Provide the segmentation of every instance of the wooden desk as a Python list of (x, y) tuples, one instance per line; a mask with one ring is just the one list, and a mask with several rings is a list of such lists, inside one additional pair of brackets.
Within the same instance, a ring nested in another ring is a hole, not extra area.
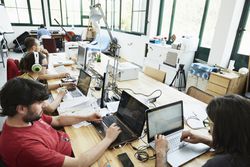
[[(139, 79), (135, 80), (120, 82), (117, 83), (119, 88), (128, 88), (132, 89), (137, 92), (142, 92), (147, 94), (151, 93), (154, 89), (161, 89), (163, 93), (161, 97), (157, 100), (156, 104), (157, 106), (174, 102), (179, 100), (183, 100), (184, 110), (184, 114), (191, 113), (193, 112), (197, 114), (205, 113), (206, 104), (191, 97), (170, 87), (147, 76), (142, 73), (139, 73)], [(89, 126), (76, 129), (71, 126), (65, 128), (66, 133), (70, 136), (72, 146), (74, 153), (76, 157), (80, 155), (80, 153), (84, 152), (90, 149), (99, 142), (101, 141), (98, 135), (93, 126)], [(155, 164), (155, 160), (149, 160), (145, 163), (138, 161), (134, 156), (135, 151), (131, 147), (130, 145), (126, 145), (121, 148), (113, 150), (107, 150), (104, 154), (97, 162), (92, 165), (92, 167), (102, 167), (108, 161), (112, 167), (117, 167), (122, 166), (118, 159), (117, 160), (117, 155), (121, 153), (126, 152), (136, 167), (153, 167)], [(185, 166), (200, 167), (211, 157), (211, 153), (206, 153), (195, 159), (189, 162)], [(96, 70), (100, 70), (101, 73), (101, 67), (105, 67), (105, 63), (109, 58), (102, 56), (102, 64), (94, 64), (94, 69), (96, 66)], [(131, 143), (137, 147), (146, 144), (141, 140), (137, 140)], [(204, 134), (207, 134), (207, 129), (203, 129), (199, 131)], [(148, 149), (151, 156), (154, 153)], [(146, 142), (146, 138), (142, 139)], [(55, 81), (49, 81), (50, 83)]]

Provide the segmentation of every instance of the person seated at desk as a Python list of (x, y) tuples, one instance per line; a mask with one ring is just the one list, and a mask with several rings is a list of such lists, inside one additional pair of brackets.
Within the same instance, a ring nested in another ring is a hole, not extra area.
[(37, 32), (37, 39), (40, 39), (42, 36), (46, 35), (47, 36), (51, 36), (51, 34), (43, 24), (41, 24)]
[[(24, 42), (26, 49), (27, 47), (27, 53), (25, 54), (32, 52), (40, 52), (46, 56), (48, 62), (48, 60), (49, 54), (47, 50), (41, 48), (38, 40), (32, 37), (27, 37)], [(41, 80), (57, 79), (64, 78), (70, 75), (67, 73), (59, 73), (57, 74), (47, 74), (39, 75), (38, 79)]]
[(31, 80), (19, 78), (14, 78), (6, 83), (1, 90), (0, 97), (0, 101), (2, 109), (2, 116), (8, 116), (4, 124), (0, 139), (0, 159), (9, 167), (76, 167), (89, 166), (101, 157), (110, 144), (116, 139), (120, 132), (120, 128), (113, 123), (107, 130), (106, 137), (94, 147), (87, 151), (82, 153), (79, 157), (72, 157), (72, 149), (69, 137), (66, 133), (56, 130), (52, 127), (70, 126), (83, 121), (101, 121), (101, 117), (98, 113), (94, 113), (84, 116), (48, 116), (43, 113), (43, 108), (44, 102), (48, 97), (47, 91), (43, 85)]
[[(46, 58), (39, 52), (29, 52), (31, 53), (27, 53), (21, 60), (20, 63), (20, 67), (23, 72), (24, 70), (24, 73), (20, 76), (18, 77), (32, 80), (37, 81), (40, 75), (44, 75), (47, 71), (47, 68), (48, 66)], [(58, 94), (56, 98), (54, 99), (52, 103), (48, 103), (44, 109), (47, 112), (51, 113), (55, 111), (59, 105), (66, 93), (66, 89), (61, 89)], [(76, 85), (72, 82), (68, 82), (66, 83), (53, 84), (46, 86), (48, 89), (49, 90), (53, 90), (64, 86), (67, 88), (71, 88), (75, 86)]]
[[(223, 97), (218, 97), (214, 99), (208, 104), (207, 108), (207, 112), (208, 116), (211, 121), (211, 131), (212, 137), (204, 136), (199, 135), (194, 132), (188, 131), (184, 131), (182, 135), (181, 140), (191, 143), (203, 143), (215, 149), (215, 157), (207, 161), (204, 167), (250, 167), (250, 101), (245, 98), (238, 95), (227, 95)], [(158, 147), (159, 150), (165, 149), (167, 151), (166, 147)], [(156, 147), (162, 143), (159, 142), (159, 144), (156, 141)], [(163, 157), (163, 153), (158, 157)], [(160, 162), (165, 160), (161, 159), (160, 158)], [(161, 165), (156, 167), (162, 167)]]

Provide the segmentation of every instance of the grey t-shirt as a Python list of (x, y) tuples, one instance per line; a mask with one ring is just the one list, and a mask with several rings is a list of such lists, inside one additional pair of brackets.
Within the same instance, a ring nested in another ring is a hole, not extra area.
[(246, 159), (239, 157), (236, 158), (229, 154), (220, 154), (218, 155), (217, 155), (213, 158), (207, 161), (206, 164), (202, 167), (249, 167), (250, 165), (250, 159)]

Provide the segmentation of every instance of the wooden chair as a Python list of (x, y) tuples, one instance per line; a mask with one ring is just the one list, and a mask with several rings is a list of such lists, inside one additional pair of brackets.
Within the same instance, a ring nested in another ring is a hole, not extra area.
[(194, 98), (203, 102), (207, 104), (214, 98), (214, 96), (197, 88), (193, 86), (192, 86), (188, 88), (187, 94), (192, 97), (194, 97)]
[(166, 74), (167, 73), (160, 70), (147, 66), (145, 66), (144, 71), (144, 73), (150, 77), (163, 83), (165, 82)]

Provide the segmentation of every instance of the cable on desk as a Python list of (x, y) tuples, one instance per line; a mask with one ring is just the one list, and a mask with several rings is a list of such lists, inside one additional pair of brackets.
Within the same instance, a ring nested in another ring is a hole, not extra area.
[(142, 162), (145, 162), (149, 160), (155, 159), (155, 155), (156, 157), (155, 153), (151, 156), (148, 154), (146, 150), (151, 147), (148, 146), (148, 145), (139, 146), (138, 148), (134, 146), (130, 143), (130, 144), (132, 148), (132, 149), (136, 151), (134, 155), (136, 159), (137, 159)]
[(124, 90), (130, 90), (133, 94), (138, 95), (140, 95), (148, 97), (154, 94), (154, 93), (159, 91), (161, 93), (159, 95), (154, 98), (158, 98), (162, 95), (162, 91), (159, 89), (157, 89), (148, 95), (147, 94), (139, 93), (136, 92), (129, 88), (119, 88), (117, 89)]

